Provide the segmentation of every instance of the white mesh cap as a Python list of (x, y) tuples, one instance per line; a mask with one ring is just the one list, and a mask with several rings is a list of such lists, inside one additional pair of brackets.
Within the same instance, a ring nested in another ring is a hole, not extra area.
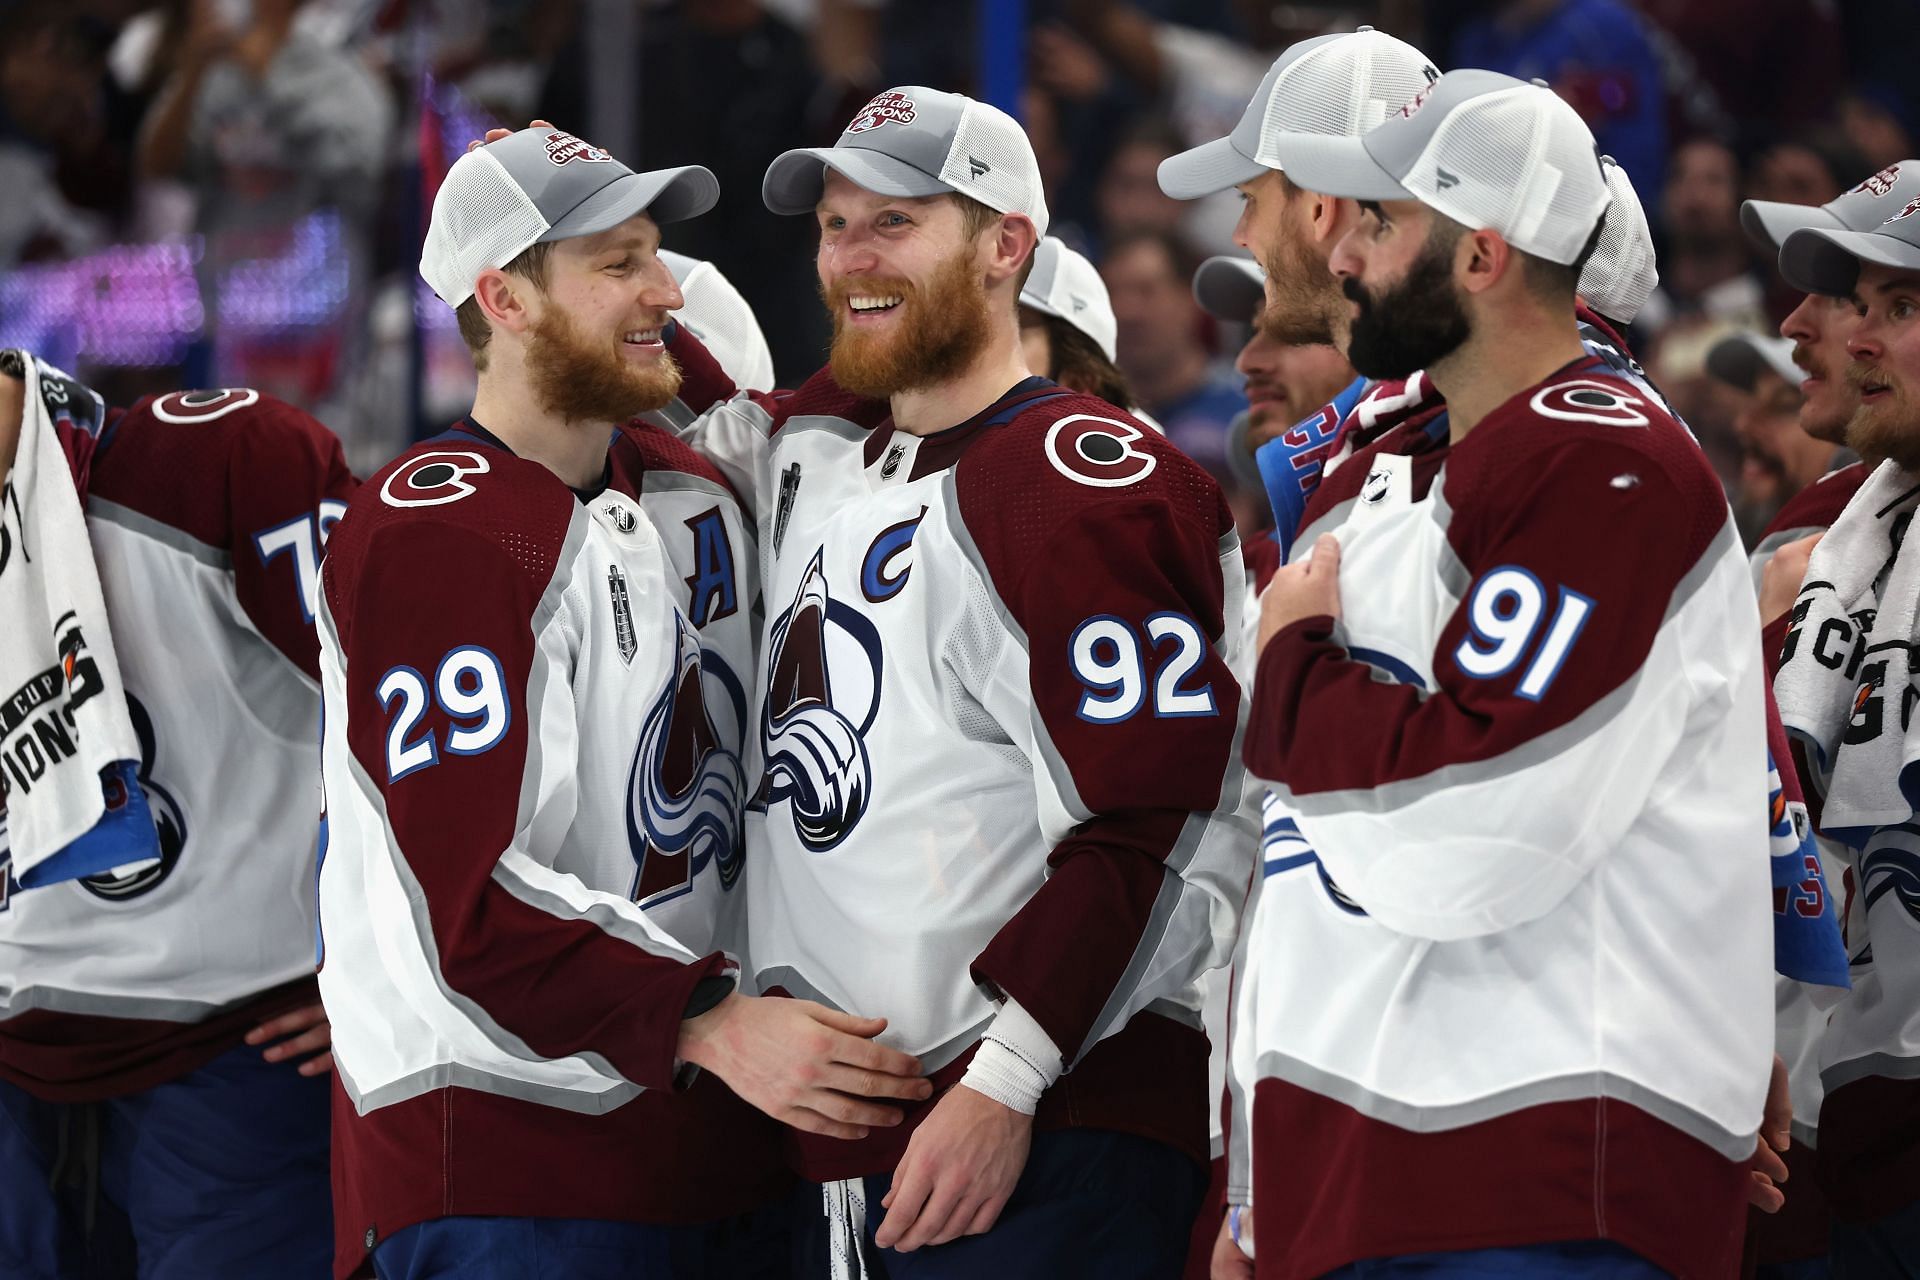
[(1818, 207), (1748, 199), (1741, 207), (1741, 224), (1752, 242), (1770, 252), (1778, 252), (1789, 235), (1802, 228), (1819, 228), (1865, 232), (1884, 224), (1897, 211), (1920, 194), (1920, 160), (1909, 159), (1884, 168), (1834, 200)]
[(1782, 245), (1778, 261), (1782, 275), (1793, 287), (1811, 293), (1844, 298), (1853, 293), (1863, 263), (1920, 274), (1920, 196), (1916, 196), (1871, 232), (1810, 227), (1792, 232)]
[(1231, 134), (1164, 160), (1157, 173), (1164, 193), (1178, 199), (1196, 199), (1232, 188), (1269, 170), (1289, 169), (1287, 156), (1296, 136), (1358, 136), (1379, 125), (1389, 113), (1440, 77), (1431, 60), (1408, 43), (1364, 25), (1353, 32), (1322, 36), (1293, 44), (1275, 60)]
[(684, 302), (673, 318), (700, 339), (739, 389), (772, 390), (775, 386), (773, 362), (764, 334), (746, 300), (729, 280), (713, 263), (663, 249), (657, 256), (667, 266), (681, 290)]
[(1018, 299), (1020, 305), (1064, 320), (1091, 338), (1110, 362), (1116, 358), (1117, 323), (1105, 283), (1093, 263), (1055, 237), (1045, 237), (1036, 248), (1031, 271)]
[(1288, 174), (1299, 185), (1325, 194), (1371, 201), (1416, 199), (1470, 229), (1496, 230), (1513, 247), (1555, 263), (1571, 265), (1586, 245), (1611, 198), (1592, 134), (1574, 109), (1545, 86), (1486, 70), (1450, 71), (1362, 138), (1296, 138), (1289, 156)]
[(1610, 156), (1601, 156), (1602, 169), (1611, 198), (1595, 249), (1581, 270), (1576, 291), (1596, 312), (1611, 320), (1630, 325), (1657, 286), (1659, 280), (1650, 228), (1643, 208), (1624, 168)]
[(1752, 393), (1762, 372), (1771, 372), (1796, 389), (1805, 375), (1792, 361), (1794, 342), (1785, 338), (1742, 331), (1727, 335), (1714, 343), (1707, 353), (1705, 367), (1709, 375), (1743, 392)]
[(1050, 222), (1037, 163), (1030, 141), (1019, 123), (998, 108), (962, 95), (919, 86), (900, 86), (876, 96), (854, 116), (833, 146), (785, 151), (768, 167), (763, 184), (763, 202), (775, 214), (811, 213), (819, 202), (828, 166), (865, 189), (887, 196), (921, 197), (950, 192), (966, 195), (1001, 213), (1024, 214), (1043, 236)]
[(533, 244), (595, 234), (646, 211), (659, 224), (691, 217), (710, 209), (718, 198), (718, 181), (711, 172), (696, 165), (636, 173), (604, 151), (562, 130), (525, 129), (461, 156), (451, 167), (436, 196), (419, 266), (422, 277), (443, 301), (456, 308), (471, 296), (480, 271), (504, 266)]
[(1231, 256), (1216, 256), (1204, 260), (1196, 271), (1193, 282), (1194, 297), (1202, 309), (1218, 319), (1241, 324), (1251, 324), (1263, 309), (1265, 298), (1264, 273), (1257, 263), (1249, 259)]

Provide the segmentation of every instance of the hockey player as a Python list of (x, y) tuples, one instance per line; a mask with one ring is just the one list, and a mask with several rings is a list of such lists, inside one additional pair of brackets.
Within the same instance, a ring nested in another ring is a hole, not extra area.
[(1091, 261), (1055, 237), (1046, 236), (1035, 247), (1031, 268), (1019, 294), (1020, 337), (1027, 367), (1069, 389), (1085, 392), (1140, 416), (1124, 374), (1114, 365), (1117, 324), (1105, 283)]
[[(1358, 451), (1308, 499), (1302, 556), (1277, 574), (1266, 595), (1247, 762), (1274, 790), (1291, 842), (1270, 844), (1235, 1034), (1236, 1068), (1258, 1081), (1252, 1104), (1253, 1240), (1260, 1276), (1318, 1276), (1366, 1259), (1383, 1275), (1402, 1257), (1425, 1275), (1721, 1273), (1735, 1265), (1771, 1046), (1763, 691), (1758, 653), (1740, 642), (1753, 594), (1717, 481), (1682, 426), (1582, 345), (1572, 314), (1577, 274), (1610, 197), (1588, 130), (1551, 91), (1490, 72), (1452, 72), (1361, 140), (1329, 140), (1287, 158), (1297, 186), (1365, 203), (1329, 261), (1352, 305), (1350, 356), (1361, 375), (1403, 377), (1423, 368), (1448, 404), (1446, 434), (1394, 433)], [(1330, 1019), (1312, 976), (1338, 974), (1340, 1017)], [(1629, 546), (1595, 547), (1594, 527), (1614, 530)]]
[(1915, 550), (1908, 535), (1920, 466), (1920, 198), (1914, 196), (1868, 232), (1814, 225), (1789, 232), (1782, 241), (1779, 265), (1788, 283), (1822, 298), (1848, 298), (1858, 316), (1847, 341), (1846, 381), (1861, 398), (1845, 434), (1851, 448), (1878, 463), (1815, 548), (1793, 609), (1774, 684), (1783, 718), (1803, 743), (1806, 770), (1821, 795), (1820, 829), (1844, 845), (1850, 873), (1846, 931), (1855, 989), (1834, 1011), (1822, 1040), (1818, 1162), (1833, 1217), (1830, 1258), (1835, 1276), (1896, 1276), (1920, 1273), (1920, 948), (1920, 895), (1916, 895), (1915, 819), (1903, 773), (1913, 754), (1911, 655), (1916, 634)]
[[(771, 210), (817, 218), (819, 279), (836, 328), (830, 369), (778, 400), (734, 399), (690, 429), (759, 498), (762, 545), (770, 552), (762, 730), (768, 777), (748, 828), (757, 862), (750, 953), (762, 986), (892, 1017), (885, 1040), (919, 1055), (939, 1090), (902, 1128), (843, 1145), (795, 1134), (798, 1165), (828, 1212), (800, 1257), (801, 1272), (916, 1277), (1162, 1275), (1177, 1270), (1201, 1189), (1206, 1151), (1206, 1043), (1198, 1028), (1197, 978), (1226, 959), (1253, 854), (1235, 753), (1243, 568), (1223, 495), (1202, 470), (1116, 406), (1032, 375), (1022, 356), (1016, 310), (1022, 277), (1047, 218), (1031, 144), (1009, 116), (961, 96), (908, 85), (880, 95), (859, 112), (834, 147), (785, 153), (769, 168), (763, 192)], [(699, 353), (687, 353), (688, 403), (697, 408), (727, 387), (694, 396)]]
[(123, 1273), (163, 1278), (259, 1275), (318, 1280), (329, 1273), (327, 1029), (312, 974), (313, 861), (318, 815), (318, 656), (310, 607), (318, 555), (354, 488), (338, 439), (304, 412), (251, 390), (176, 392), (105, 412), (91, 390), (18, 352), (0, 354), (0, 438), (16, 431), (29, 396), (75, 427), (66, 442), (141, 754), (139, 776), (159, 838), (158, 864), (21, 892), (11, 878), (0, 833), (0, 1114), (0, 1274), (26, 1280)]
[(335, 530), (319, 589), (327, 842), (320, 873), (321, 986), (335, 1025), (337, 1273), (416, 1277), (728, 1277), (761, 1273), (730, 1250), (730, 1220), (781, 1191), (774, 1128), (741, 1100), (794, 1127), (848, 1140), (900, 1121), (899, 1110), (871, 1099), (920, 1100), (929, 1090), (911, 1056), (871, 1041), (886, 1021), (736, 993), (742, 807), (760, 773), (748, 724), (758, 598), (755, 534), (720, 478), (662, 430), (617, 425), (668, 401), (679, 378), (661, 337), (682, 297), (657, 254), (660, 225), (710, 208), (717, 189), (704, 168), (635, 173), (577, 137), (549, 128), (523, 130), (461, 157), (437, 195), (420, 271), (457, 314), (481, 374), (472, 415), (449, 433), (411, 449), (370, 480)]

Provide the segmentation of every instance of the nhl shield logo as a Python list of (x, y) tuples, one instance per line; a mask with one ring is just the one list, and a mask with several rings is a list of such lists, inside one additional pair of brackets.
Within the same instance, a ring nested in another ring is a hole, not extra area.
[(898, 474), (905, 449), (903, 445), (895, 444), (890, 447), (879, 472), (883, 480), (891, 480)]
[(637, 650), (637, 639), (632, 619), (627, 584), (624, 573), (618, 565), (610, 565), (608, 575), (608, 585), (613, 614), (615, 641), (624, 663), (630, 665)]

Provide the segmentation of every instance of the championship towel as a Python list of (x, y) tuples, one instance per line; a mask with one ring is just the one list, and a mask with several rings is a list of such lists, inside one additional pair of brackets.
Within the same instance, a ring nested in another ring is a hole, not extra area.
[(69, 449), (76, 460), (88, 457), (106, 415), (99, 397), (73, 379), (28, 357), (18, 357), (26, 391), (17, 455), (0, 497), (0, 697), (0, 795), (4, 799), (12, 881), (23, 889), (137, 866), (159, 858), (158, 840), (136, 772), (140, 754), (114, 652)]
[(1859, 848), (1876, 829), (1910, 822), (1920, 801), (1920, 738), (1910, 720), (1915, 691), (1910, 650), (1920, 618), (1920, 550), (1905, 537), (1920, 494), (1920, 477), (1888, 461), (1873, 472), (1815, 548), (1792, 614), (1774, 687), (1785, 729), (1805, 743), (1805, 760), (1823, 794), (1822, 821), (1824, 832)]

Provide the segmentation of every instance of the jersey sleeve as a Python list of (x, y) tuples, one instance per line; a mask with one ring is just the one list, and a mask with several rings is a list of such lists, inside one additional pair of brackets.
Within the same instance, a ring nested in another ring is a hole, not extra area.
[[(1539, 449), (1497, 474), (1484, 501), (1457, 498), (1441, 576), (1457, 599), (1430, 658), (1434, 686), (1383, 677), (1348, 651), (1343, 630), (1327, 617), (1303, 620), (1275, 635), (1259, 659), (1246, 756), (1255, 775), (1272, 781), (1340, 889), (1388, 928), (1437, 941), (1488, 934), (1538, 918), (1564, 897), (1635, 820), (1685, 732), (1688, 709), (1707, 698), (1733, 698), (1728, 670), (1742, 655), (1721, 653), (1753, 627), (1702, 587), (1725, 558), (1738, 555), (1722, 499), (1708, 477), (1674, 473), (1628, 445), (1584, 437)], [(1677, 658), (1649, 662), (1658, 634), (1669, 625), (1684, 637)]]
[(545, 1061), (596, 1053), (625, 1079), (647, 1088), (673, 1085), (679, 1024), (703, 979), (731, 978), (737, 967), (721, 953), (695, 958), (624, 898), (596, 891), (533, 856), (531, 834), (571, 822), (579, 737), (563, 600), (491, 538), (452, 522), (390, 524), (368, 538), (346, 606), (353, 622), (342, 630), (345, 707), (327, 706), (328, 721), (343, 713), (352, 779), (328, 779), (330, 821), (341, 806), (338, 787), (357, 786), (382, 823), (395, 877), (415, 905), (416, 945), (446, 991), (502, 1043)]
[[(1086, 501), (1078, 487), (1031, 490), (1011, 500), (1012, 520), (1002, 519), (981, 547), (995, 587), (1026, 650), (1025, 686), (1001, 701), (1027, 718), (1015, 741), (1029, 741), (1042, 830), (1049, 844), (1047, 879), (974, 961), (974, 978), (1016, 1000), (1039, 1022), (1070, 1064), (1157, 999), (1182, 998), (1202, 973), (1226, 963), (1251, 872), (1255, 841), (1237, 752), (1245, 706), (1230, 664), (1241, 642), (1240, 614), (1245, 574), (1231, 522), (1209, 481), (1181, 472), (1191, 510), (1176, 509), (1165, 486)], [(1018, 540), (1019, 512), (1051, 509), (1059, 516), (1031, 545)]]
[(682, 371), (682, 385), (676, 398), (663, 409), (644, 415), (644, 419), (677, 435), (719, 471), (756, 519), (769, 481), (771, 442), (783, 419), (789, 394), (738, 389), (713, 355), (684, 324), (674, 324), (667, 347)]

